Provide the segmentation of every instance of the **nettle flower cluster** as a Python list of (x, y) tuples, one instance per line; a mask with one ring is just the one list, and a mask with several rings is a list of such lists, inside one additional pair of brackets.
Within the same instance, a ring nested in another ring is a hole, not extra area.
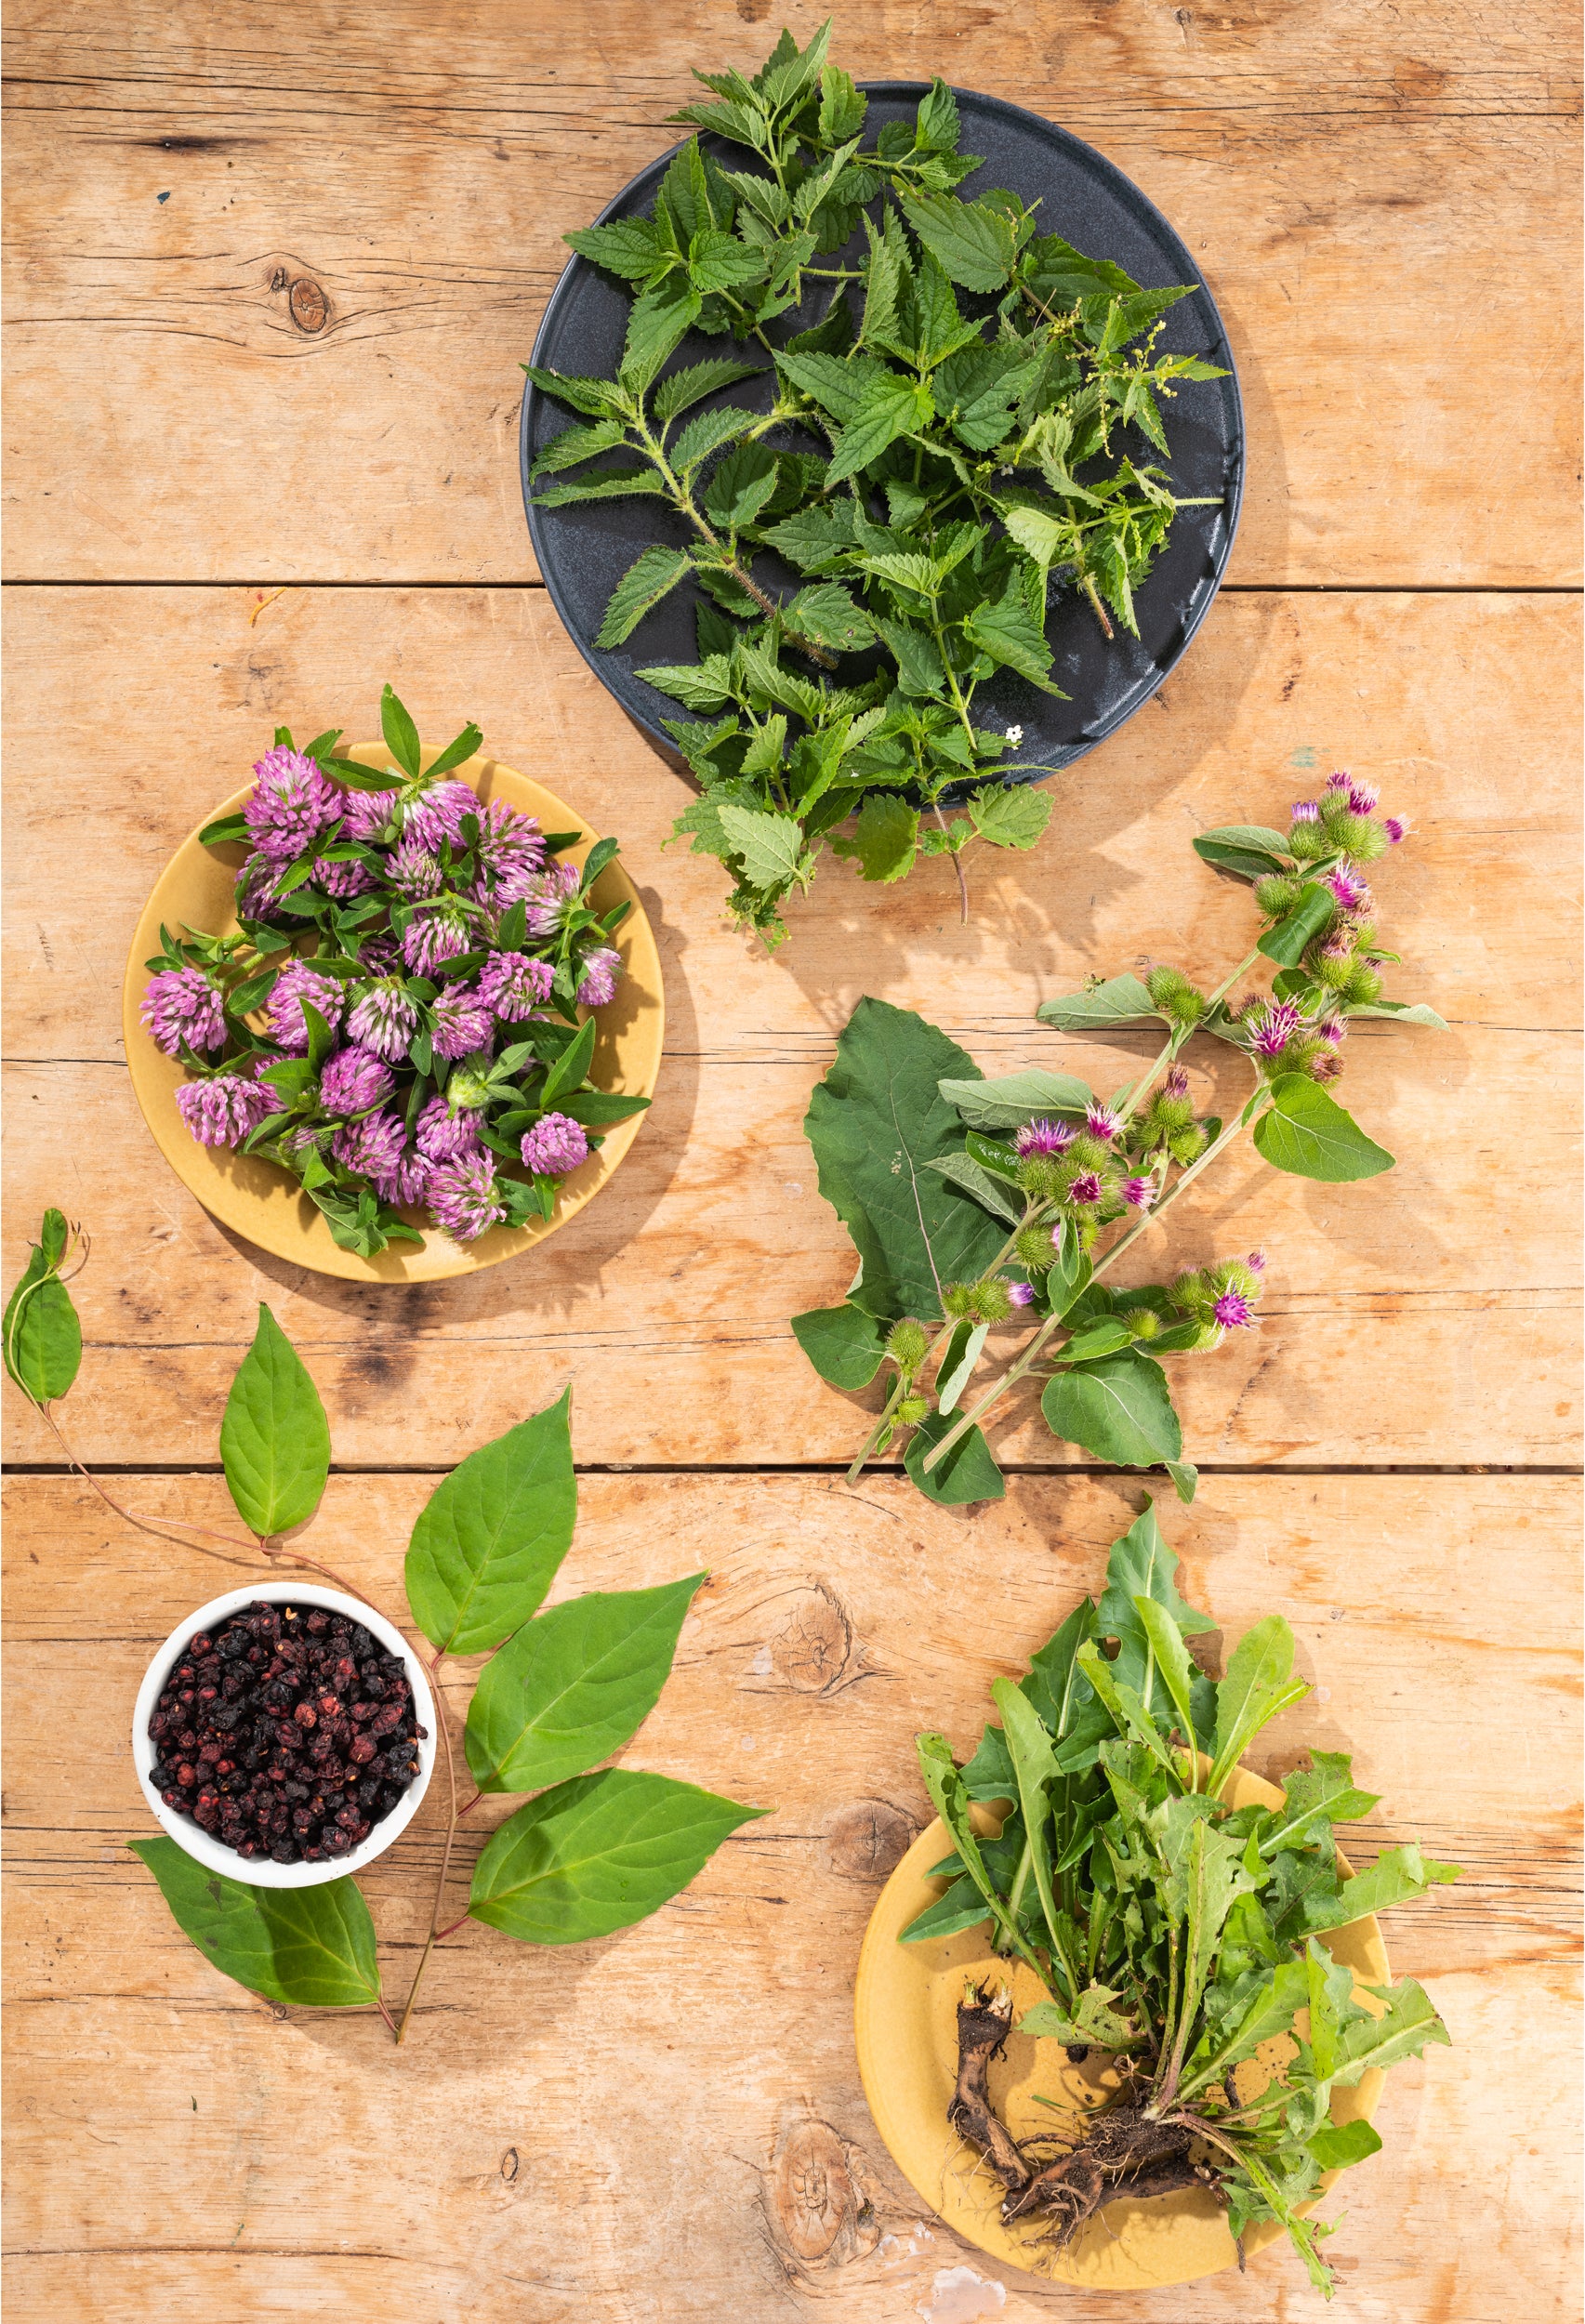
[(388, 685), (381, 718), (395, 768), (382, 772), (333, 755), (339, 730), (297, 749), (286, 729), (255, 766), (256, 784), (241, 812), (207, 825), (205, 841), (248, 847), (236, 879), (237, 934), (165, 931), (140, 1015), (156, 1045), (189, 1069), (176, 1104), (197, 1142), (264, 1155), (297, 1176), (341, 1246), (369, 1257), (393, 1240), (422, 1241), (411, 1213), (469, 1243), (494, 1225), (550, 1217), (559, 1182), (601, 1142), (599, 1131), (648, 1103), (592, 1089), (588, 1077), (597, 1035), (591, 1012), (613, 1000), (623, 968), (611, 940), (627, 907), (597, 913), (589, 891), (617, 846), (601, 840), (582, 867), (561, 858), (580, 833), (549, 833), (502, 800), (484, 800), (450, 772), (474, 754), (482, 737), (471, 725), (425, 768), (416, 727)]
[[(1041, 1022), (1070, 1036), (1157, 1023), (1166, 1041), (1143, 1075), (1105, 1100), (1078, 1076), (1037, 1068), (986, 1081), (963, 1051), (918, 1016), (865, 999), (840, 1039), (837, 1063), (814, 1094), (806, 1125), (826, 1194), (854, 1239), (861, 1269), (843, 1306), (795, 1317), (792, 1327), (823, 1378), (852, 1392), (890, 1365), (890, 1393), (851, 1474), (909, 1431), (904, 1467), (930, 1498), (957, 1503), (999, 1496), (1003, 1481), (978, 1423), (1024, 1378), (1041, 1382), (1040, 1411), (1054, 1433), (1105, 1460), (1137, 1468), (1164, 1463), (1185, 1499), (1195, 1485), (1159, 1357), (1209, 1352), (1257, 1325), (1266, 1264), (1260, 1249), (1179, 1271), (1169, 1280), (1119, 1290), (1102, 1281), (1196, 1177), (1245, 1129), (1274, 1168), (1329, 1183), (1373, 1176), (1393, 1163), (1331, 1096), (1351, 1020), (1374, 1017), (1441, 1026), (1434, 1010), (1385, 999), (1380, 971), (1397, 956), (1380, 949), (1363, 869), (1406, 836), (1401, 817), (1378, 818), (1375, 794), (1340, 771), (1318, 799), (1295, 806), (1288, 831), (1237, 825), (1203, 834), (1194, 844), (1204, 861), (1250, 882), (1265, 925), (1252, 952), (1209, 992), (1174, 965), (1100, 980), (1037, 1010)], [(1241, 1050), (1253, 1072), (1254, 1088), (1234, 1119), (1197, 1116), (1180, 1051), (1200, 1034)], [(974, 1378), (994, 1328), (1033, 1327), (1024, 1348), (981, 1387)], [(1272, 987), (1230, 1002), (1232, 989), (1261, 960), (1275, 968)]]

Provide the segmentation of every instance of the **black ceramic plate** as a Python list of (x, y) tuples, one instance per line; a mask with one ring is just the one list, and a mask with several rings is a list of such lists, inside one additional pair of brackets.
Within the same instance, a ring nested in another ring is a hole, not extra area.
[[(978, 187), (1007, 186), (1040, 206), (1041, 231), (1059, 231), (1088, 256), (1115, 261), (1143, 286), (1197, 285), (1168, 313), (1158, 350), (1200, 356), (1226, 370), (1225, 379), (1182, 384), (1166, 413), (1173, 488), (1181, 496), (1217, 495), (1218, 505), (1182, 512), (1135, 603), (1141, 636), (1106, 641), (1089, 604), (1071, 592), (1054, 593), (1047, 637), (1056, 654), (1051, 677), (1070, 698), (1058, 702), (1003, 668), (979, 687), (974, 702), (977, 724), (1024, 727), (1018, 756), (1049, 770), (1067, 765), (1110, 734), (1164, 682), (1210, 606), (1235, 536), (1245, 465), (1242, 407), (1232, 353), (1216, 307), (1182, 240), (1153, 204), (1103, 156), (1041, 117), (997, 99), (958, 90), (963, 150), (984, 156), (984, 167), (961, 189), (970, 200)], [(680, 588), (646, 616), (624, 646), (604, 652), (592, 644), (613, 588), (642, 548), (656, 540), (683, 547), (692, 538), (682, 520), (652, 497), (539, 509), (528, 491), (531, 464), (574, 416), (524, 383), (520, 460), (531, 536), (552, 602), (594, 673), (641, 725), (674, 756), (659, 720), (690, 715), (636, 676), (641, 667), (696, 659), (693, 591)], [(534, 347), (535, 363), (582, 376), (614, 377), (631, 304), (625, 289), (575, 256), (554, 289)], [(913, 114), (926, 84), (865, 83), (870, 102), (865, 132)], [(647, 212), (672, 154), (667, 152), (632, 180), (595, 222)], [(689, 334), (668, 368), (733, 350), (730, 339)], [(771, 373), (763, 382), (745, 381), (713, 400), (769, 406)], [(755, 570), (791, 589), (800, 577), (763, 552)], [(819, 318), (824, 299), (779, 324), (784, 337)], [(746, 166), (742, 151), (708, 141), (729, 166)], [(1138, 456), (1156, 458), (1142, 437)]]

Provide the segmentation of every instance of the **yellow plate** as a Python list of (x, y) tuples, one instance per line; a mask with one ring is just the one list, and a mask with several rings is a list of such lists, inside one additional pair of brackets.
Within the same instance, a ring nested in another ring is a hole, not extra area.
[[(898, 1864), (878, 1900), (861, 1950), (855, 1993), (855, 2038), (862, 2080), (872, 2117), (890, 2153), (911, 2185), (953, 2230), (999, 2262), (1056, 2280), (1099, 2290), (1146, 2290), (1193, 2280), (1237, 2265), (1237, 2252), (1221, 2208), (1208, 2190), (1194, 2189), (1143, 2200), (1122, 2196), (1108, 2204), (1059, 2256), (1038, 2251), (1039, 2223), (1004, 2226), (998, 2213), (1003, 2189), (978, 2154), (955, 2136), (945, 2119), (957, 2076), (956, 2010), (969, 1974), (993, 1975), (1004, 1987), (1011, 1970), (1015, 2021), (1046, 1993), (1033, 1971), (992, 1953), (984, 1924), (945, 1940), (904, 1946), (899, 1934), (947, 1885), (925, 1876), (953, 1847), (945, 1827), (936, 1819)], [(991, 2104), (1017, 2139), (1054, 2129), (1059, 2119), (1036, 2093), (1066, 2105), (1076, 2117), (1112, 2093), (1118, 2079), (1096, 2051), (1076, 2067), (1056, 2040), (1013, 2035), (990, 2074)], [(1357, 1983), (1387, 1983), (1388, 1962), (1376, 1920), (1368, 1917), (1326, 1935), (1335, 1960), (1353, 1970)], [(1372, 2117), (1385, 2077), (1372, 2068), (1355, 2088), (1334, 2094), (1333, 2122)], [(1236, 1772), (1230, 1804), (1280, 1805), (1283, 1793), (1244, 1770)], [(1253, 2225), (1243, 2238), (1247, 2255), (1287, 2238), (1278, 2222)]]
[[(563, 1182), (551, 1219), (513, 1230), (498, 1225), (467, 1247), (426, 1227), (423, 1245), (395, 1244), (368, 1260), (337, 1247), (323, 1215), (284, 1170), (266, 1160), (201, 1144), (190, 1136), (176, 1107), (176, 1091), (187, 1076), (181, 1063), (160, 1051), (139, 1018), (149, 972), (143, 963), (159, 951), (162, 922), (178, 934), (183, 924), (217, 935), (236, 930), (232, 889), (243, 849), (202, 845), (196, 830), (178, 848), (151, 893), (132, 943), (122, 997), (125, 1041), (134, 1091), (154, 1140), (178, 1177), (215, 1218), (264, 1250), (323, 1274), (360, 1282), (427, 1282), (464, 1275), (510, 1258), (555, 1232), (605, 1186), (631, 1145), (645, 1116), (637, 1115), (604, 1130), (602, 1145)], [(665, 1011), (658, 950), (636, 890), (617, 859), (601, 872), (591, 894), (603, 912), (625, 901), (631, 906), (614, 940), (626, 973), (614, 999), (601, 1012), (590, 1078), (604, 1092), (653, 1096), (662, 1056)], [(498, 799), (538, 819), (543, 830), (580, 830), (565, 859), (582, 864), (598, 839), (580, 816), (535, 781), (493, 759), (478, 755), (453, 770), (484, 799)], [(393, 764), (383, 745), (363, 745), (346, 754), (378, 770)], [(240, 810), (252, 786), (226, 799), (205, 823)]]

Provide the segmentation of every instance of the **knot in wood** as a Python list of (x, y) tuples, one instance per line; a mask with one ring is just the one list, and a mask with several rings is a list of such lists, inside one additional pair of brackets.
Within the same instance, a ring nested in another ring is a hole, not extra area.
[(329, 313), (328, 301), (321, 286), (310, 278), (303, 275), (292, 283), (289, 295), (289, 310), (297, 328), (310, 336), (324, 330)]
[(888, 1876), (912, 1843), (917, 1830), (909, 1817), (886, 1801), (865, 1797), (839, 1808), (826, 1834), (831, 1869), (846, 1877), (876, 1882)]
[(777, 2241), (803, 2267), (840, 2265), (873, 2250), (879, 2238), (879, 2223), (855, 2172), (852, 2152), (827, 2122), (805, 2116), (781, 2130), (763, 2190), (766, 2212)]
[(821, 1584), (799, 1594), (794, 1609), (770, 1642), (769, 1657), (774, 1674), (795, 1691), (810, 1694), (825, 1693), (842, 1678), (852, 1646), (852, 1629), (841, 1604), (825, 1585)]

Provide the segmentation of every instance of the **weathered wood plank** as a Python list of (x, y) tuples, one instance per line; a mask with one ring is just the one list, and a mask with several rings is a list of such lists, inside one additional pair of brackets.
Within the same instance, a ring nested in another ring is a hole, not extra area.
[[(858, 1497), (805, 1479), (588, 1479), (565, 1588), (631, 1586), (708, 1563), (714, 1577), (685, 1632), (675, 1680), (628, 1756), (773, 1805), (774, 1815), (728, 1844), (684, 1898), (626, 1936), (549, 1956), (474, 1928), (437, 1962), (412, 2041), (399, 2053), (372, 2020), (275, 2016), (219, 1979), (179, 1936), (123, 1842), (146, 1827), (124, 1743), (128, 1707), (148, 1652), (224, 1569), (129, 1533), (73, 1482), (13, 1479), (9, 1490), (11, 2296), (19, 2314), (71, 2323), (292, 2314), (338, 2297), (369, 2313), (496, 2319), (573, 2324), (773, 2317), (799, 2300), (885, 2324), (951, 2314), (936, 2278), (958, 2265), (1004, 2280), (925, 2215), (880, 2148), (858, 2090), (850, 2027), (852, 1965), (878, 1884), (924, 1813), (910, 1738), (926, 1723), (971, 1743), (994, 1674), (1017, 1668), (1101, 1568), (1138, 1498), (1111, 1484), (1018, 1479), (1005, 1506), (965, 1523), (878, 1481)], [(1394, 1971), (1426, 1979), (1456, 2045), (1393, 2074), (1380, 2119), (1389, 2152), (1351, 2181), (1339, 2252), (1344, 2324), (1507, 2324), (1520, 2286), (1526, 2317), (1571, 2316), (1576, 1772), (1575, 1489), (1559, 1480), (1209, 1478), (1195, 1510), (1168, 1517), (1190, 1594), (1233, 1635), (1274, 1605), (1289, 1615), (1315, 1695), (1275, 1730), (1259, 1763), (1280, 1776), (1303, 1740), (1354, 1750), (1358, 1780), (1384, 1795), (1363, 1848), (1416, 1834), (1468, 1868), (1467, 1882), (1388, 1922)], [(337, 1478), (307, 1545), (389, 1601), (424, 1479)], [(437, 1801), (367, 1879), (390, 1985), (403, 1987), (436, 1862)], [(1308, 2298), (1287, 2257), (1269, 2254), (1238, 2278), (1134, 2303), (1142, 2324), (1272, 2317)], [(110, 1487), (146, 1510), (224, 1523), (215, 1480), (126, 1478)], [(1107, 2319), (1106, 2302), (1009, 2277), (984, 2314)]]
[[(1258, 1344), (1179, 1368), (1193, 1446), (1206, 1460), (1541, 1463), (1567, 1458), (1575, 1421), (1566, 1213), (1571, 1122), (1556, 1114), (1557, 1034), (1577, 1023), (1570, 711), (1557, 681), (1578, 630), (1576, 608), (1554, 598), (1222, 599), (1183, 678), (1058, 792), (1058, 825), (1037, 853), (975, 871), (976, 921), (959, 931), (944, 867), (878, 891), (827, 865), (774, 960), (740, 942), (721, 921), (719, 866), (659, 843), (689, 792), (589, 683), (540, 592), (294, 592), (263, 610), (242, 591), (12, 590), (9, 977), (15, 1164), (8, 1264), (45, 1201), (80, 1210), (99, 1240), (80, 1293), (91, 1350), (70, 1420), (91, 1459), (212, 1460), (218, 1410), (265, 1296), (316, 1367), (349, 1463), (445, 1459), (577, 1377), (579, 1454), (588, 1461), (689, 1462), (845, 1459), (862, 1433), (857, 1408), (818, 1383), (786, 1332), (787, 1315), (840, 1295), (846, 1242), (818, 1195), (799, 1121), (839, 1026), (864, 990), (926, 1010), (994, 1071), (1043, 1058), (1124, 1078), (1133, 1053), (1058, 1041), (1031, 1023), (1038, 999), (1154, 954), (1205, 971), (1248, 944), (1248, 899), (1197, 864), (1187, 840), (1209, 823), (1265, 818), (1341, 757), (1382, 781), (1420, 826), (1381, 877), (1397, 988), (1442, 1007), (1452, 1033), (1354, 1037), (1345, 1093), (1401, 1161), (1393, 1178), (1329, 1192), (1231, 1159), (1191, 1212), (1175, 1250), (1270, 1246), (1275, 1290)], [(275, 720), (356, 724), (389, 668), (428, 730), (471, 712), (496, 747), (620, 835), (662, 939), (672, 1045), (654, 1111), (610, 1194), (533, 1258), (451, 1289), (367, 1294), (284, 1272), (225, 1239), (165, 1169), (136, 1116), (120, 1057), (117, 1002), (125, 943), (167, 852), (238, 780)], [(1038, 1426), (1005, 1440), (1012, 1458), (1050, 1459), (1053, 1443)], [(20, 1414), (18, 1455), (48, 1459), (48, 1440)]]
[[(30, 3), (9, 17), (11, 262), (7, 571), (25, 576), (519, 580), (534, 571), (515, 477), (517, 370), (565, 256), (561, 231), (588, 222), (635, 171), (676, 139), (665, 116), (693, 93), (688, 64), (755, 66), (778, 20), (770, 8), (584, 0), (534, 16), (502, 0), (436, 11), (416, 0), (380, 0), (358, 12), (263, 0), (218, 24), (208, 0), (129, 0), (88, 17)], [(1233, 577), (1246, 581), (1559, 584), (1575, 578), (1577, 62), (1572, 15), (1560, 7), (1384, 11), (1355, 0), (1273, 13), (1050, 0), (1017, 18), (989, 6), (944, 15), (892, 0), (841, 24), (843, 61), (876, 77), (946, 76), (1010, 98), (1095, 142), (1168, 211), (1205, 270), (1233, 332), (1249, 410), (1251, 482)], [(805, 37), (819, 10), (787, 11)]]

